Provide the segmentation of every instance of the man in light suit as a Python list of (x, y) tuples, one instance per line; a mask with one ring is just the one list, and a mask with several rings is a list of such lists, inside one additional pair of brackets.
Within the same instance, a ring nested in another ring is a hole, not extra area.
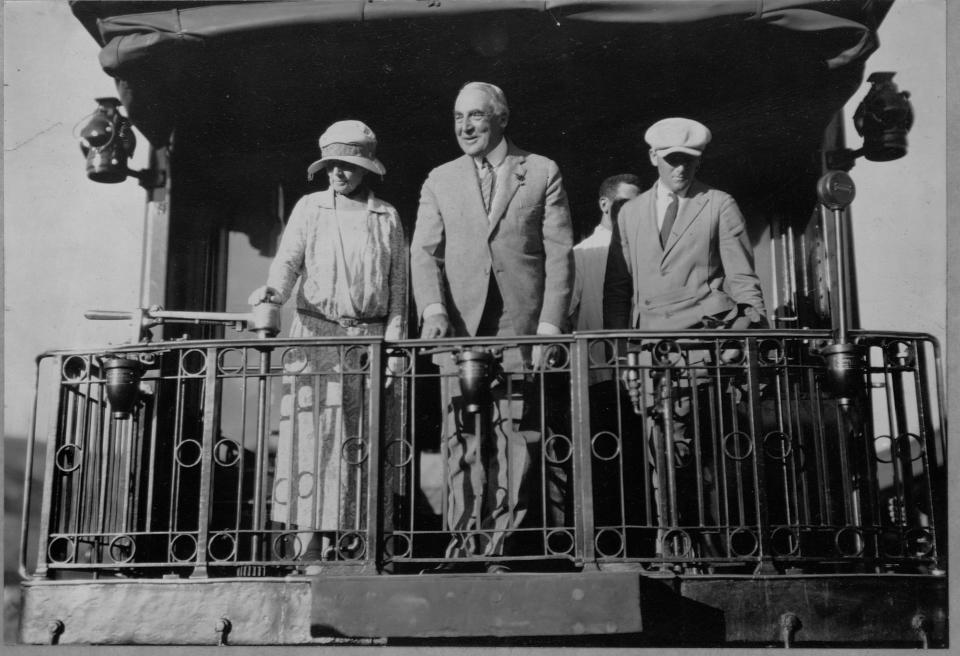
[[(753, 252), (739, 208), (732, 197), (695, 179), (701, 157), (712, 136), (708, 128), (699, 122), (684, 118), (666, 118), (652, 125), (645, 134), (651, 164), (658, 169), (658, 180), (651, 188), (622, 207), (613, 231), (604, 284), (604, 328), (674, 330), (723, 327), (741, 329), (765, 326), (765, 310), (759, 279), (754, 270)], [(657, 399), (664, 394), (676, 398), (672, 419), (661, 418), (654, 427), (654, 444), (661, 444), (669, 464), (671, 452), (675, 463), (691, 460), (695, 447), (702, 451), (701, 488), (695, 485), (693, 466), (677, 469), (676, 505), (680, 523), (695, 523), (699, 505), (706, 505), (708, 514), (719, 518), (716, 479), (709, 457), (713, 448), (712, 417), (692, 418), (692, 395), (701, 395), (700, 411), (709, 409), (709, 387), (703, 370), (693, 366), (710, 360), (714, 354), (704, 350), (685, 352), (686, 369), (676, 373), (668, 391), (657, 391)], [(630, 397), (652, 409), (654, 384), (646, 384), (647, 396), (642, 399), (637, 379), (629, 384)], [(725, 349), (719, 356), (722, 362), (735, 362), (741, 357), (739, 349)], [(705, 499), (696, 499), (694, 489), (705, 489)], [(649, 353), (642, 353), (639, 363), (649, 365)], [(664, 485), (665, 472), (660, 470), (658, 488)], [(704, 539), (704, 551), (711, 551), (711, 541)], [(661, 441), (664, 433), (673, 439)], [(697, 426), (703, 433), (694, 435)]]
[(658, 180), (650, 189), (622, 207), (611, 242), (604, 288), (604, 324), (606, 328), (630, 328), (671, 330), (713, 326), (714, 321), (724, 323), (734, 328), (745, 328), (764, 319), (765, 312), (760, 283), (754, 269), (752, 248), (744, 226), (744, 219), (732, 197), (695, 179), (703, 151), (711, 139), (711, 132), (702, 123), (683, 118), (668, 118), (655, 123), (645, 134), (651, 164), (658, 169)]
[[(571, 217), (559, 169), (552, 160), (521, 150), (503, 136), (510, 115), (503, 92), (494, 85), (475, 81), (462, 87), (454, 108), (454, 131), (464, 155), (431, 171), (423, 187), (411, 248), (411, 279), (416, 303), (422, 319), (421, 338), (488, 336), (557, 335), (565, 329), (573, 276)], [(532, 383), (523, 376), (538, 359), (538, 350), (511, 348), (503, 353), (504, 382), (493, 388), (490, 437), (481, 444), (470, 417), (465, 416), (457, 378), (444, 376), (446, 480), (448, 495), (446, 526), (454, 535), (447, 556), (503, 556), (507, 539), (523, 521), (530, 507), (529, 472), (532, 463), (538, 463), (544, 429), (532, 404)], [(490, 569), (497, 572), (503, 567), (492, 561)], [(439, 364), (450, 365), (447, 356)]]

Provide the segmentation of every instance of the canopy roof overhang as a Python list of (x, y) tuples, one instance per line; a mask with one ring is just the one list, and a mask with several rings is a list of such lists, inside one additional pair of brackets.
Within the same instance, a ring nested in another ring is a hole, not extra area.
[(72, 10), (102, 45), (100, 60), (105, 71), (114, 77), (130, 118), (154, 145), (165, 145), (175, 129), (179, 148), (197, 144), (196, 157), (224, 158), (254, 153), (262, 168), (291, 166), (299, 177), (316, 152), (316, 138), (329, 122), (348, 117), (363, 119), (377, 131), (388, 172), (386, 188), (415, 194), (428, 169), (458, 154), (449, 113), (458, 88), (471, 79), (488, 80), (504, 88), (512, 105), (509, 133), (523, 147), (556, 158), (565, 174), (587, 190), (571, 192), (574, 208), (592, 206), (600, 178), (627, 170), (653, 176), (643, 152), (642, 133), (652, 121), (671, 114), (698, 118), (713, 129), (714, 141), (705, 158), (703, 176), (734, 193), (786, 193), (798, 176), (817, 167), (811, 161), (829, 121), (861, 85), (866, 57), (877, 47), (876, 30), (893, 0), (602, 0), (307, 0), (264, 2), (110, 2), (78, 0)]

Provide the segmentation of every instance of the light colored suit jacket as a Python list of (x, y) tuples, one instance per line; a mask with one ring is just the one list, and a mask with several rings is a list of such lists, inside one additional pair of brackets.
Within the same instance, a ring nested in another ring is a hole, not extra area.
[(665, 246), (660, 245), (656, 207), (656, 186), (624, 205), (620, 211), (611, 244), (604, 284), (604, 324), (606, 328), (681, 329), (693, 327), (704, 317), (732, 311), (740, 304), (752, 306), (762, 316), (766, 316), (759, 279), (754, 270), (753, 254), (742, 216), (733, 197), (694, 180)]
[(565, 328), (572, 285), (573, 269), (571, 217), (559, 169), (552, 160), (523, 151), (508, 142), (507, 158), (498, 169), (489, 219), (484, 207), (473, 158), (465, 155), (432, 170), (423, 186), (415, 229), (411, 243), (411, 278), (418, 314), (434, 302), (444, 304), (455, 336), (475, 336), (483, 312), (491, 276), (497, 281), (504, 305), (517, 334), (536, 334), (539, 321)]

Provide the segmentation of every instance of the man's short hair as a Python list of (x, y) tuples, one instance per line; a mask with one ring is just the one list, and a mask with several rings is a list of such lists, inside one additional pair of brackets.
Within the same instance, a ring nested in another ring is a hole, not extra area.
[(484, 82), (468, 82), (459, 90), (458, 95), (468, 89), (477, 89), (485, 92), (490, 97), (494, 113), (503, 116), (509, 116), (509, 110), (505, 94), (498, 86)]
[(615, 200), (617, 192), (621, 184), (627, 184), (635, 186), (639, 189), (641, 185), (640, 179), (635, 174), (620, 174), (608, 177), (601, 184), (599, 191), (599, 197), (608, 199), (610, 201)]

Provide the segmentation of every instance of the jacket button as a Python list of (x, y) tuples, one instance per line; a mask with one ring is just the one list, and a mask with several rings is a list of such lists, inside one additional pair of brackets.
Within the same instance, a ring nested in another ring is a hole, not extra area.
[(646, 300), (645, 303), (646, 306), (649, 306), (650, 305), (650, 301), (648, 300)]

